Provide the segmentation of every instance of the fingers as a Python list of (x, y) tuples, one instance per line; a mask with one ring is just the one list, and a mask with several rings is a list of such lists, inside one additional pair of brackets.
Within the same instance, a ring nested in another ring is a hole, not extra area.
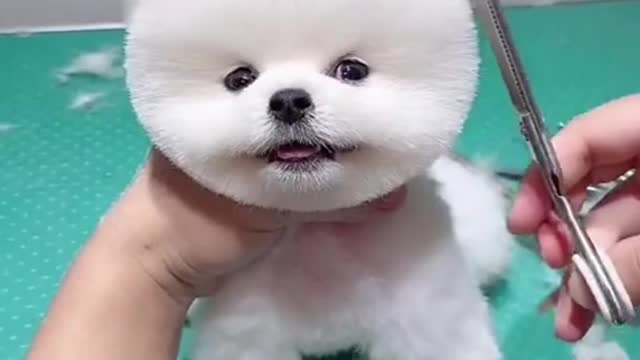
[[(637, 306), (640, 305), (640, 235), (619, 242), (608, 253), (617, 270), (633, 304)], [(584, 307), (597, 312), (597, 306), (582, 276), (576, 272), (572, 272), (568, 282), (568, 287), (571, 298)]]
[[(603, 249), (607, 250), (634, 304), (640, 304), (640, 234), (640, 181), (630, 181), (611, 196), (590, 214), (587, 225), (589, 235)], [(568, 279), (558, 295), (557, 306), (556, 331), (559, 338), (571, 342), (581, 339), (592, 325), (593, 315), (599, 310), (582, 276), (572, 267), (567, 273)], [(544, 223), (539, 227), (538, 235), (542, 256), (552, 267), (561, 268), (570, 263), (571, 246), (567, 234), (563, 234), (553, 223), (554, 215), (549, 215), (550, 221)]]
[(519, 194), (514, 201), (511, 213), (508, 222), (509, 229), (512, 233), (520, 235), (534, 233), (538, 227), (542, 224), (551, 209), (551, 203), (543, 181), (542, 174), (537, 166), (532, 166), (525, 176), (523, 180)]
[[(607, 237), (612, 236), (615, 240), (629, 237), (640, 233), (640, 182), (636, 181), (632, 181), (617, 189), (615, 193), (608, 198), (589, 214), (587, 221), (587, 228), (596, 231), (604, 231), (611, 234), (605, 234)], [(606, 249), (612, 244), (600, 243)]]
[[(582, 306), (593, 311), (598, 311), (596, 303), (591, 292), (588, 287), (584, 278), (575, 268), (569, 270), (570, 275), (567, 284), (572, 299)], [(596, 229), (588, 231), (590, 237), (598, 242), (599, 246), (603, 249), (608, 249), (614, 245), (617, 240), (614, 232), (610, 232), (605, 229)]]
[(631, 302), (636, 306), (640, 305), (640, 235), (638, 235), (618, 243), (610, 252), (610, 256), (613, 263), (614, 263), (622, 281), (631, 299)]
[[(635, 241), (627, 238), (637, 237), (640, 231), (640, 185), (636, 182), (630, 182), (592, 212), (588, 219), (587, 227), (590, 238), (597, 242), (600, 247), (608, 252), (619, 272), (627, 273), (626, 277), (632, 277), (625, 282), (632, 282), (630, 285), (632, 292), (636, 287), (640, 287), (640, 267), (637, 262), (637, 257), (633, 250)], [(579, 304), (590, 309), (597, 310), (590, 292), (587, 288), (583, 278), (575, 272), (569, 280), (569, 288), (572, 296)]]
[(554, 269), (561, 269), (566, 267), (570, 262), (573, 249), (572, 245), (566, 236), (561, 233), (557, 226), (553, 226), (549, 224), (542, 224), (538, 233), (538, 239), (541, 256), (550, 267)]
[[(556, 135), (553, 141), (563, 173), (564, 181), (563, 185), (567, 189), (571, 189), (595, 169), (602, 167), (609, 168), (613, 165), (629, 163), (640, 154), (640, 96), (633, 96), (613, 101), (596, 109), (584, 116), (571, 123)], [(616, 174), (609, 172), (609, 180), (613, 180), (627, 171), (623, 169)]]
[[(636, 95), (611, 102), (572, 122), (555, 136), (552, 142), (563, 172), (563, 187), (570, 192), (580, 191), (578, 185), (588, 185), (591, 181), (600, 182), (613, 180), (630, 168), (640, 153), (640, 96)], [(515, 201), (509, 221), (509, 229), (516, 234), (532, 234), (544, 220), (550, 209), (547, 192), (538, 169), (534, 165), (523, 180), (522, 189)]]
[[(556, 332), (558, 337), (565, 341), (572, 342), (580, 340), (586, 333), (593, 323), (593, 317), (597, 309), (594, 301), (583, 279), (579, 274), (572, 272), (568, 282), (568, 290), (562, 289), (558, 302), (558, 308), (556, 322)], [(610, 256), (618, 272), (634, 306), (638, 306), (640, 302), (640, 235), (618, 242), (610, 252)], [(586, 307), (579, 303), (586, 303)]]
[(572, 299), (567, 293), (565, 289), (561, 289), (559, 297), (556, 320), (556, 336), (561, 339), (568, 342), (576, 342), (582, 339), (586, 334), (593, 323), (595, 318), (595, 314), (576, 303)]
[[(584, 198), (586, 186), (614, 180), (631, 168), (640, 168), (640, 96), (632, 96), (611, 102), (594, 110), (569, 124), (552, 141), (563, 175), (562, 187), (570, 196), (574, 205), (581, 205)], [(593, 213), (588, 226), (590, 236), (608, 251), (635, 304), (640, 303), (640, 235), (634, 235), (640, 233), (640, 188), (638, 180), (635, 191), (631, 189), (613, 198)], [(538, 234), (541, 255), (549, 265), (555, 268), (565, 267), (570, 261), (572, 244), (566, 230), (554, 223), (551, 202), (540, 171), (533, 165), (525, 177), (520, 191), (514, 202), (508, 221), (509, 230), (515, 234)], [(556, 327), (558, 337), (571, 342), (581, 339), (592, 325), (594, 317), (594, 302), (581, 276), (574, 271), (570, 271), (567, 284), (558, 295), (558, 309)], [(628, 236), (633, 238), (620, 242), (615, 241)]]

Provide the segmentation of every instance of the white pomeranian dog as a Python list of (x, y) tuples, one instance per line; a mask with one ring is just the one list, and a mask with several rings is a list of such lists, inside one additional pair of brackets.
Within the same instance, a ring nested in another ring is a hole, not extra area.
[(475, 24), (468, 0), (141, 0), (130, 18), (126, 65), (134, 109), (156, 146), (199, 183), (240, 203), (301, 213), (328, 212), (354, 207), (408, 185), (408, 201), (401, 209), (380, 221), (349, 233), (328, 224), (299, 223), (263, 259), (228, 278), (214, 298), (201, 301), (194, 324), (197, 334), (195, 360), (298, 360), (304, 355), (326, 355), (356, 346), (372, 360), (500, 360), (501, 356), (481, 286), (498, 278), (508, 266), (513, 241), (505, 226), (507, 201), (498, 182), (486, 173), (455, 160), (448, 155), (467, 118), (475, 96), (479, 60)]

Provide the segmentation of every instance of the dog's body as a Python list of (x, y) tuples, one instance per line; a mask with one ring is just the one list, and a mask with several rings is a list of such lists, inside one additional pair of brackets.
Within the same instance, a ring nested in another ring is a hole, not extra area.
[[(300, 360), (300, 354), (329, 354), (356, 346), (369, 355), (370, 360), (409, 360), (442, 359), (495, 360), (500, 358), (486, 304), (478, 285), (491, 284), (508, 266), (512, 239), (500, 226), (503, 220), (505, 202), (492, 179), (447, 158), (439, 160), (429, 173), (412, 181), (409, 186), (409, 203), (400, 211), (383, 222), (351, 233), (328, 225), (308, 225), (292, 230), (288, 237), (261, 262), (232, 278), (215, 298), (199, 304), (194, 310), (194, 327), (198, 333), (195, 360), (241, 359)], [(433, 179), (455, 179), (443, 184)]]
[(135, 110), (157, 146), (200, 183), (241, 203), (302, 213), (330, 212), (353, 207), (409, 184), (409, 200), (399, 211), (374, 224), (352, 228), (310, 221), (295, 225), (270, 253), (258, 262), (226, 279), (215, 298), (201, 304), (194, 323), (198, 333), (195, 360), (298, 360), (302, 354), (327, 354), (355, 346), (367, 351), (371, 360), (467, 359), (494, 360), (500, 357), (480, 285), (494, 280), (508, 266), (511, 240), (504, 226), (505, 202), (499, 185), (489, 177), (446, 157), (472, 105), (477, 78), (477, 43), (469, 4), (464, 0), (256, 0), (245, 3), (234, 0), (192, 0), (186, 4), (168, 0), (144, 0), (131, 19), (127, 65)]

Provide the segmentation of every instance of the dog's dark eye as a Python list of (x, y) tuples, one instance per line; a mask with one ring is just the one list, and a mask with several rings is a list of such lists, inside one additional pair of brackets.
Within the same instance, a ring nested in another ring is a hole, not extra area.
[(256, 71), (249, 67), (239, 67), (225, 77), (224, 81), (225, 87), (231, 91), (239, 91), (247, 87), (253, 83), (257, 79), (258, 75)]
[(356, 59), (347, 59), (340, 62), (337, 66), (335, 70), (335, 74), (336, 78), (343, 81), (347, 81), (351, 82), (363, 80), (369, 76), (369, 67), (362, 62)]

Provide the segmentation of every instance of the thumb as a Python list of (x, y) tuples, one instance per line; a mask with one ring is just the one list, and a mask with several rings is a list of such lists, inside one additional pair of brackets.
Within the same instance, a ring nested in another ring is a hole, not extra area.
[[(640, 306), (640, 234), (619, 242), (609, 249), (608, 254), (618, 273), (629, 295), (634, 306)], [(572, 271), (568, 284), (570, 295), (577, 303), (591, 310), (597, 310), (597, 306), (594, 299), (583, 278), (578, 272)]]

